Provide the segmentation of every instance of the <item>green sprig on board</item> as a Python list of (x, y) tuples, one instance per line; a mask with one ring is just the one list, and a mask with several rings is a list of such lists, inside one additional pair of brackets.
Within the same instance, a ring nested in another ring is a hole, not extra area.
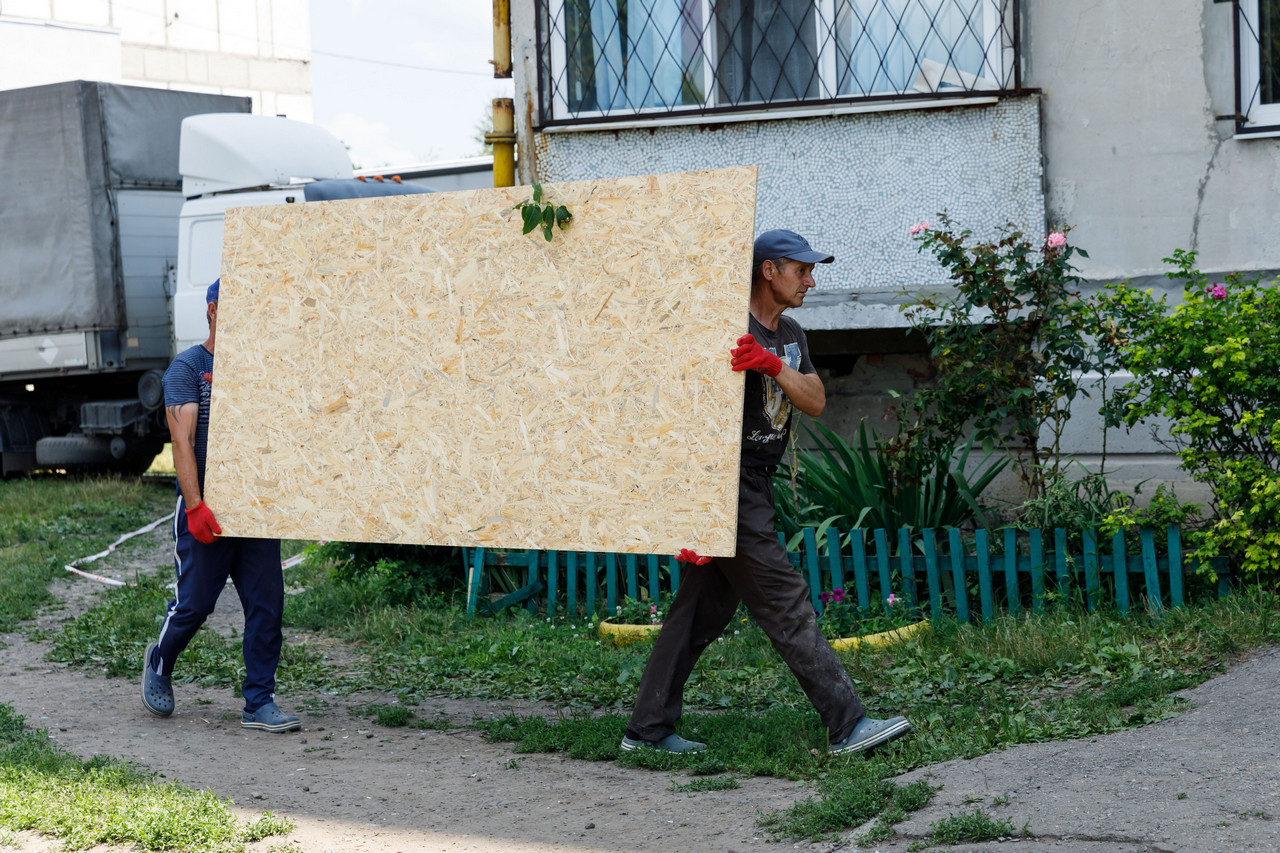
[(573, 214), (563, 205), (557, 206), (543, 200), (541, 184), (534, 183), (532, 199), (517, 203), (514, 207), (521, 211), (523, 223), (523, 234), (528, 234), (540, 227), (544, 237), (549, 243), (553, 238), (553, 225), (563, 230), (572, 222)]

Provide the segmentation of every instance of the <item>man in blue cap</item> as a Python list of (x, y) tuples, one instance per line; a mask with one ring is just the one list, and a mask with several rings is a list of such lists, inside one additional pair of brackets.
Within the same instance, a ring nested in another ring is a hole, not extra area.
[(145, 651), (142, 678), (142, 702), (150, 713), (164, 718), (172, 714), (175, 706), (171, 680), (175, 662), (215, 606), (228, 577), (233, 581), (246, 615), (242, 647), (246, 673), (242, 688), (244, 703), (241, 727), (281, 733), (301, 728), (300, 719), (282, 712), (274, 701), (275, 676), (282, 644), (283, 581), (279, 540), (221, 537), (221, 529), (211, 509), (202, 501), (220, 279), (207, 289), (208, 339), (176, 356), (163, 377), (166, 412), (179, 491), (174, 523), (176, 588), (157, 642), (150, 643)]
[(749, 329), (731, 352), (733, 370), (746, 372), (736, 557), (710, 559), (685, 548), (675, 556), (685, 564), (678, 593), (670, 608), (641, 679), (636, 704), (621, 745), (623, 751), (647, 747), (669, 752), (700, 752), (706, 745), (676, 735), (675, 724), (682, 712), (682, 690), (701, 652), (724, 632), (741, 600), (791, 669), (828, 730), (830, 754), (838, 755), (865, 751), (907, 733), (911, 728), (904, 716), (883, 720), (868, 717), (847, 673), (817, 625), (806, 584), (787, 559), (775, 532), (772, 478), (787, 446), (793, 407), (815, 418), (825, 409), (825, 389), (810, 360), (805, 335), (797, 322), (782, 312), (802, 305), (806, 292), (816, 285), (812, 275), (816, 263), (833, 263), (834, 256), (814, 251), (803, 237), (788, 229), (763, 232), (754, 243)]

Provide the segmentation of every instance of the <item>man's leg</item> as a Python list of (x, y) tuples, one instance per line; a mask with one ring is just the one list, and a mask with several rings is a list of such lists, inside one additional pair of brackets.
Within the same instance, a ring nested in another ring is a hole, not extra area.
[(284, 591), (279, 539), (233, 539), (237, 552), (235, 565), (231, 575), (245, 613), (245, 625), (242, 647), (246, 673), (242, 691), (245, 703), (245, 711), (251, 714), (274, 699), (276, 672), (282, 648), (282, 618)]
[(769, 475), (760, 469), (743, 469), (739, 497), (739, 531), (736, 557), (718, 560), (725, 577), (795, 676), (827, 728), (831, 744), (847, 737), (864, 713), (862, 703), (841, 662), (816, 623), (807, 585), (788, 560), (775, 532), (772, 489)]
[(656, 742), (674, 733), (674, 725), (681, 715), (683, 688), (700, 655), (724, 630), (736, 610), (738, 602), (715, 560), (703, 566), (685, 564), (682, 569), (680, 587), (664, 621), (641, 678), (634, 710), (626, 730), (627, 737), (633, 740)]
[(160, 676), (171, 676), (176, 660), (214, 608), (230, 572), (234, 551), (226, 542), (216, 541), (209, 545), (199, 542), (189, 533), (183, 500), (179, 496), (174, 526), (175, 545), (174, 558), (177, 577), (175, 597), (170, 603), (159, 637), (148, 663)]

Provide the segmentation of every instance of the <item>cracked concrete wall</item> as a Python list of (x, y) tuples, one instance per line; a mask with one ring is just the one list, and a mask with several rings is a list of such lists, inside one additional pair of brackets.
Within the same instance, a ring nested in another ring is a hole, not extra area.
[[(1046, 227), (1073, 226), (1072, 241), (1091, 254), (1080, 262), (1082, 274), (1093, 287), (1127, 278), (1139, 286), (1174, 293), (1162, 260), (1178, 248), (1196, 249), (1206, 272), (1257, 271), (1272, 275), (1280, 266), (1280, 139), (1235, 139), (1233, 121), (1217, 119), (1235, 112), (1235, 78), (1232, 41), (1233, 4), (1211, 0), (1022, 0), (1024, 84), (1039, 91)], [(848, 437), (862, 416), (882, 428), (890, 391), (910, 392), (921, 357), (909, 346), (899, 308), (901, 288), (817, 292), (796, 316), (810, 332), (810, 343), (831, 337), (825, 353), (837, 356), (837, 366), (822, 368), (830, 405), (822, 420)], [(1129, 434), (1113, 429), (1106, 437), (1112, 486), (1124, 488), (1145, 480), (1148, 495), (1158, 481), (1177, 480), (1182, 497), (1204, 499), (1203, 491), (1178, 474), (1175, 458), (1144, 430)], [(538, 172), (531, 124), (536, 76), (533, 0), (518, 0), (512, 7), (521, 179), (529, 183)], [(1095, 400), (1080, 400), (1063, 443), (1064, 450), (1095, 470), (1101, 461), (1103, 429)], [(844, 354), (865, 354), (852, 368)]]
[(1025, 78), (1029, 86), (1041, 88), (1047, 212), (1051, 225), (1073, 225), (1072, 240), (1091, 254), (1080, 266), (1087, 279), (1103, 281), (1163, 273), (1168, 267), (1161, 261), (1176, 248), (1198, 249), (1203, 270), (1215, 271), (1280, 269), (1280, 139), (1234, 138), (1234, 122), (1217, 118), (1235, 113), (1231, 4), (1202, 0), (1031, 0), (1025, 4), (1024, 36)]
[[(1178, 248), (1197, 249), (1201, 268), (1211, 274), (1241, 270), (1274, 278), (1280, 259), (1280, 138), (1236, 138), (1234, 121), (1217, 118), (1235, 113), (1232, 4), (1203, 0), (1025, 0), (1024, 8), (1024, 73), (1027, 86), (1040, 88), (1047, 225), (1072, 225), (1072, 242), (1088, 250), (1090, 259), (1078, 259), (1082, 274), (1093, 287), (1123, 279), (1175, 297), (1182, 291), (1163, 275), (1169, 268), (1162, 260)], [(1106, 433), (1106, 470), (1112, 487), (1130, 489), (1142, 483), (1144, 500), (1160, 482), (1175, 482), (1180, 498), (1208, 501), (1207, 491), (1180, 472), (1160, 424), (1128, 432), (1113, 429)], [(849, 435), (859, 416), (879, 422), (887, 389), (908, 393), (914, 382), (902, 368), (909, 356), (873, 364), (862, 361), (852, 373), (825, 373), (830, 404), (822, 419)], [(1064, 451), (1095, 471), (1101, 466), (1104, 429), (1095, 397), (1078, 399), (1062, 443)], [(851, 328), (836, 312), (855, 315), (877, 326), (893, 323), (893, 297), (876, 306), (884, 319), (874, 320), (868, 294), (861, 294), (861, 306), (817, 300), (805, 312), (826, 312), (832, 323), (808, 317), (807, 328)]]
[[(1280, 267), (1280, 139), (1235, 137), (1235, 78), (1231, 4), (1204, 0), (1030, 0), (1024, 4), (1024, 72), (1027, 85), (1041, 89), (1048, 224), (1073, 226), (1072, 242), (1088, 250), (1091, 258), (1078, 261), (1082, 274), (1093, 287), (1123, 279), (1177, 299), (1182, 289), (1166, 279), (1164, 259), (1179, 247), (1199, 251), (1199, 267), (1210, 274), (1244, 270), (1271, 278)], [(1146, 480), (1148, 495), (1158, 481), (1176, 481), (1180, 497), (1206, 501), (1207, 492), (1180, 474), (1159, 425), (1129, 433), (1113, 429), (1108, 436), (1108, 469), (1112, 486), (1131, 487)], [(1094, 400), (1079, 400), (1063, 440), (1064, 449), (1095, 470), (1099, 464), (1103, 425)]]

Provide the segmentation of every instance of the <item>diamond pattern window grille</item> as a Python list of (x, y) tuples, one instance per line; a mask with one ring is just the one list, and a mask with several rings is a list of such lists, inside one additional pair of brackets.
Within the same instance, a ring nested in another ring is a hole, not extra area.
[(1243, 133), (1280, 130), (1280, 0), (1234, 0), (1235, 12), (1235, 48), (1237, 79), (1237, 103), (1236, 116), (1237, 130)]
[(826, 103), (933, 98), (1020, 90), (1017, 27), (1019, 0), (538, 0), (541, 125), (563, 124)]

